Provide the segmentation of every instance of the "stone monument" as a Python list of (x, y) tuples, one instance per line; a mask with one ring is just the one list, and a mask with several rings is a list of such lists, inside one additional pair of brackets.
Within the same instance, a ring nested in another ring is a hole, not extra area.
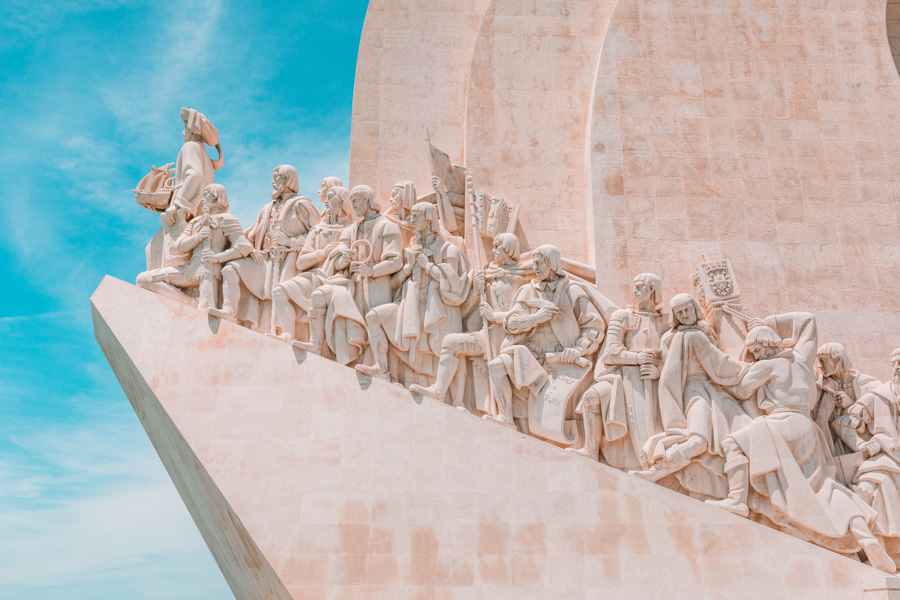
[[(152, 169), (134, 191), (139, 204), (163, 216), (136, 287), (107, 277), (91, 298), (97, 340), (237, 598), (898, 598), (900, 592), (900, 349), (900, 314), (892, 304), (900, 292), (900, 80), (889, 45), (900, 21), (894, 1), (677, 3), (672, 0), (475, 0), (461, 3), (371, 0), (360, 46), (354, 101), (349, 185), (324, 176), (319, 193), (324, 212), (301, 194), (293, 166), (274, 166), (271, 199), (246, 231), (229, 215), (227, 192), (212, 177), (223, 165), (219, 133), (204, 113), (182, 108), (185, 145), (175, 164)], [(219, 160), (208, 159), (204, 144), (218, 147)]]

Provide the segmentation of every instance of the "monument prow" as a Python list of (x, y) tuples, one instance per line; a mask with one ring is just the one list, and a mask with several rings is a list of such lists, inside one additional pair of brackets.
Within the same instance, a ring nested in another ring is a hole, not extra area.
[(293, 352), (290, 345), (107, 276), (91, 298), (96, 338), (237, 599), (364, 598), (850, 598), (885, 600), (896, 597), (895, 579), (860, 563), (430, 399), (413, 397), (408, 391), (383, 381), (361, 381), (352, 369), (312, 354)]

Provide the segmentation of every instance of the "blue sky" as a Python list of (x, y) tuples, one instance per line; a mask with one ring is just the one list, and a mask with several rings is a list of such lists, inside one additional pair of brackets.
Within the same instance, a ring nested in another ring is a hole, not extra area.
[(0, 296), (0, 597), (7, 599), (216, 599), (233, 597), (96, 344), (90, 322), (89, 297), (106, 273), (131, 282), (144, 265), (143, 247), (159, 225), (158, 217), (136, 205), (130, 191), (150, 166), (174, 161), (181, 144), (179, 108), (186, 105), (204, 112), (219, 130), (227, 162), (215, 179), (228, 187), (232, 210), (246, 226), (269, 196), (272, 167), (286, 162), (299, 168), (302, 192), (314, 198), (321, 176), (336, 175), (347, 181), (352, 93), (358, 43), (367, 4), (365, 0), (245, 3), (210, 0), (170, 2), (6, 0), (0, 4), (0, 242), (0, 278), (5, 292)]

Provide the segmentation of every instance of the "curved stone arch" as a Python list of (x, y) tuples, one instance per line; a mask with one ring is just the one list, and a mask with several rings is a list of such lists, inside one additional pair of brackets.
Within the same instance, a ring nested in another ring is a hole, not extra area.
[(745, 307), (760, 315), (788, 309), (812, 309), (819, 316), (821, 340), (842, 341), (864, 369), (883, 376), (890, 348), (900, 344), (900, 319), (894, 303), (900, 289), (900, 86), (884, 36), (885, 2), (850, 0), (836, 9), (803, 0), (762, 5), (741, 0), (675, 2), (671, 0), (620, 0), (614, 11), (598, 65), (591, 115), (591, 185), (598, 287), (614, 297), (616, 288), (625, 296), (633, 273), (650, 270), (662, 274), (666, 297), (690, 289), (689, 274), (701, 253), (722, 254), (732, 259), (745, 294)]
[(449, 0), (433, 2), (419, 2), (412, 0), (370, 0), (360, 41), (353, 96), (350, 161), (350, 185), (367, 184), (375, 190), (382, 202), (387, 200), (392, 184), (404, 180), (413, 180), (420, 196), (431, 190), (431, 176), (425, 140), (425, 127), (429, 128), (435, 143), (455, 160), (461, 160), (464, 150), (466, 90), (476, 35), (490, 0)]
[(465, 156), (477, 188), (521, 204), (519, 235), (527, 249), (547, 242), (558, 245), (564, 256), (589, 263), (587, 213), (587, 178), (584, 152), (591, 90), (597, 58), (615, 0), (539, 0), (525, 3), (518, 0), (493, 0), (485, 15), (475, 45), (467, 97)]

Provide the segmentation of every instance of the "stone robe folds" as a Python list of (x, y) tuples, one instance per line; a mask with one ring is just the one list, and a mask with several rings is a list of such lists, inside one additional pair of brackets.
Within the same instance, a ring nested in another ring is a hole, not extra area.
[(733, 429), (749, 425), (751, 420), (740, 405), (716, 386), (732, 386), (738, 383), (749, 367), (733, 360), (717, 349), (710, 335), (696, 326), (681, 325), (665, 334), (662, 339), (663, 363), (658, 387), (660, 416), (663, 432), (650, 438), (643, 449), (648, 465), (665, 459), (667, 449), (677, 444), (687, 441), (690, 436), (699, 436), (707, 442), (707, 451), (693, 460), (688, 466), (674, 474), (688, 494), (703, 498), (721, 499), (727, 495), (728, 485), (724, 473), (725, 452), (722, 443)]
[[(880, 452), (865, 460), (858, 470), (854, 483), (858, 485), (866, 481), (876, 489), (870, 503), (877, 513), (874, 532), (887, 538), (900, 538), (900, 431), (898, 431), (898, 420), (900, 413), (896, 396), (890, 381), (877, 387), (869, 393), (863, 395), (850, 410), (852, 414), (858, 415), (863, 423), (862, 438), (866, 440), (876, 439), (882, 447)], [(894, 539), (887, 546), (893, 557), (900, 551), (900, 540)]]
[(238, 317), (251, 322), (255, 326), (260, 322), (261, 302), (271, 300), (272, 287), (293, 277), (296, 273), (296, 254), (299, 248), (276, 247), (270, 236), (276, 232), (282, 232), (290, 238), (301, 238), (300, 242), (306, 242), (303, 238), (319, 220), (319, 213), (309, 199), (298, 194), (282, 201), (278, 204), (274, 201), (267, 203), (259, 213), (253, 225), (246, 230), (246, 236), (256, 250), (268, 252), (267, 259), (260, 265), (250, 256), (230, 262), (239, 273), (241, 282), (249, 294), (242, 294), (241, 306), (238, 312)]
[[(623, 361), (623, 356), (646, 350), (660, 354), (659, 344), (665, 328), (665, 315), (658, 313), (641, 313), (629, 308), (615, 311), (610, 321), (606, 339), (595, 368), (594, 377), (597, 383), (610, 385), (610, 394), (600, 394), (600, 411), (603, 428), (603, 438), (601, 442), (601, 452), (606, 463), (616, 468), (626, 470), (647, 468), (640, 459), (643, 447), (650, 438), (661, 431), (658, 404), (658, 380), (641, 379), (640, 367)], [(576, 412), (583, 412), (585, 407), (579, 406)]]
[(400, 289), (401, 301), (385, 312), (384, 329), (402, 362), (415, 373), (433, 379), (436, 374), (438, 360), (443, 340), (448, 334), (462, 332), (462, 318), (460, 308), (467, 298), (471, 288), (470, 265), (467, 257), (459, 248), (435, 234), (428, 234), (423, 248), (430, 260), (440, 271), (440, 277), (434, 280), (425, 270), (413, 265), (408, 267), (410, 274), (404, 280)]
[[(835, 430), (835, 421), (838, 420), (838, 426), (847, 421), (846, 410), (836, 403), (834, 395), (819, 388), (818, 395), (818, 402), (812, 412), (813, 418), (822, 430), (825, 436), (828, 448), (833, 456), (837, 456), (854, 452), (855, 448), (848, 447), (843, 441), (841, 437)], [(818, 384), (836, 391), (842, 391), (848, 395), (853, 402), (880, 385), (880, 381), (868, 375), (862, 374), (855, 370), (850, 370), (848, 380), (841, 381), (831, 377), (819, 377)]]
[(354, 297), (362, 314), (366, 314), (371, 309), (391, 302), (393, 298), (393, 289), (391, 283), (391, 276), (402, 268), (403, 263), (402, 252), (402, 236), (399, 226), (383, 215), (377, 215), (372, 218), (362, 220), (346, 228), (342, 233), (340, 239), (341, 246), (347, 249), (353, 248), (358, 241), (365, 240), (371, 245), (371, 255), (368, 262), (373, 265), (374, 273), (372, 277), (362, 278), (354, 287)]
[(773, 523), (786, 532), (838, 552), (850, 553), (859, 551), (861, 547), (849, 531), (850, 520), (860, 516), (871, 525), (876, 517), (875, 511), (858, 496), (836, 481), (834, 461), (826, 449), (824, 434), (811, 417), (810, 412), (817, 400), (815, 363), (817, 343), (815, 317), (807, 313), (791, 313), (767, 319), (766, 323), (783, 339), (796, 341), (792, 350), (786, 350), (769, 359), (753, 363), (733, 392), (740, 398), (753, 398), (764, 415), (754, 419), (749, 426), (736, 431), (731, 436), (749, 460), (750, 490), (748, 504), (755, 518)]
[[(595, 299), (579, 285), (572, 283), (565, 274), (554, 282), (533, 281), (521, 287), (515, 295), (510, 312), (504, 320), (504, 328), (509, 334), (502, 344), (500, 355), (511, 383), (517, 390), (527, 386), (533, 398), (547, 382), (547, 374), (543, 366), (546, 352), (560, 352), (566, 348), (581, 348), (585, 357), (596, 351), (605, 330), (605, 323)], [(554, 315), (549, 322), (541, 324), (527, 331), (519, 331), (514, 322), (521, 316), (536, 314), (542, 301), (550, 301), (559, 308), (559, 312)], [(589, 332), (593, 332), (593, 339), (588, 338)], [(526, 414), (515, 414), (520, 418)]]
[(349, 269), (337, 270), (336, 265), (342, 254), (342, 249), (338, 248), (331, 252), (322, 269), (318, 270), (318, 275), (322, 289), (327, 295), (328, 302), (325, 317), (325, 341), (331, 357), (340, 364), (349, 365), (360, 360), (367, 346), (367, 332), (365, 319), (354, 300), (354, 288), (360, 284), (349, 275)]

